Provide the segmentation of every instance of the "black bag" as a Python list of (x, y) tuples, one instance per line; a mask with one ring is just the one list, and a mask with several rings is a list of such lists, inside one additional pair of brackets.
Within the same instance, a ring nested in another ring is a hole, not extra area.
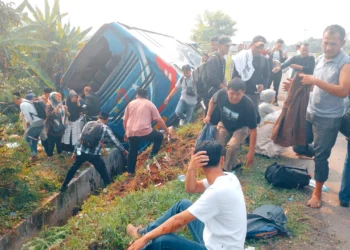
[(101, 122), (94, 121), (92, 122), (87, 123), (83, 129), (83, 132), (81, 136), (81, 142), (82, 144), (85, 148), (94, 149), (97, 147), (101, 140), (103, 133), (103, 124), (99, 123)]
[(284, 236), (289, 235), (289, 233), (285, 226), (287, 219), (283, 209), (281, 207), (273, 205), (264, 205), (254, 210), (252, 214), (247, 214), (247, 233), (246, 238), (253, 238), (257, 239), (266, 238), (272, 237), (276, 235)]
[(342, 119), (340, 130), (340, 131), (345, 137), (350, 138), (350, 108), (344, 115)]
[(120, 175), (127, 171), (127, 167), (126, 169), (127, 163), (127, 156), (123, 154), (123, 153), (120, 149), (116, 148), (109, 152), (106, 163), (106, 165), (107, 163), (111, 172), (110, 173), (111, 176)]
[(25, 101), (32, 104), (34, 107), (37, 113), (37, 115), (30, 113), (32, 119), (34, 120), (33, 116), (36, 116), (41, 119), (46, 120), (47, 116), (46, 111), (46, 105), (43, 101), (39, 99), (36, 99), (32, 101), (31, 102), (26, 100)]
[(191, 86), (188, 85), (187, 80), (184, 76), (182, 76), (180, 82), (181, 80), (181, 84), (185, 81), (186, 88), (186, 92), (185, 92), (188, 96), (195, 97), (196, 95), (195, 89)]
[(306, 168), (298, 168), (282, 165), (277, 164), (279, 163), (275, 163), (270, 166), (267, 169), (265, 173), (265, 179), (271, 184), (276, 187), (284, 188), (288, 189), (299, 188), (299, 189), (303, 188), (309, 184), (311, 178)]
[(42, 101), (38, 99), (37, 99), (33, 101), (33, 104), (37, 112), (37, 117), (44, 120), (47, 118), (46, 109), (46, 104)]
[(61, 120), (54, 119), (53, 121), (52, 119), (52, 129), (55, 134), (63, 134), (66, 128), (66, 127), (61, 121)]
[(203, 63), (193, 71), (193, 77), (194, 87), (198, 96), (202, 98), (206, 98), (208, 94), (208, 89), (207, 85), (208, 79), (206, 68), (206, 63)]

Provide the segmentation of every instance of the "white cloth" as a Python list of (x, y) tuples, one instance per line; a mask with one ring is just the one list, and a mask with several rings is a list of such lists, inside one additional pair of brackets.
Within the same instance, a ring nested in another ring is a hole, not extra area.
[(244, 196), (242, 190), (240, 183), (236, 176), (231, 173), (226, 173), (226, 175), (217, 178), (213, 184), (210, 187), (205, 179), (203, 182), (207, 189), (201, 196), (188, 210), (191, 214), (204, 223), (205, 227), (203, 233), (203, 238), (205, 245), (208, 250), (225, 250), (244, 249), (247, 227), (247, 216)]
[(258, 128), (257, 137), (257, 141), (255, 151), (255, 153), (266, 156), (272, 158), (281, 155), (285, 150), (285, 148), (278, 145), (273, 142), (271, 138), (272, 131), (275, 123), (279, 117), (281, 113), (281, 111), (276, 111), (272, 113), (267, 115), (266, 115), (262, 122), (263, 125)]
[(242, 80), (244, 81), (248, 81), (252, 76), (255, 70), (253, 66), (253, 57), (252, 50), (250, 49), (248, 50), (243, 50), (241, 51), (235, 56), (234, 61), (234, 66), (241, 77)]
[[(81, 120), (81, 119), (76, 120), (78, 121), (72, 122), (68, 121), (64, 136), (62, 138), (62, 143), (66, 144), (67, 145), (71, 145), (75, 146), (77, 143), (80, 137), (82, 131)], [(72, 145), (71, 142), (71, 137), (72, 139)]]
[(36, 115), (38, 115), (36, 110), (34, 106), (31, 102), (27, 100), (22, 100), (24, 101), (20, 104), (20, 108), (26, 122), (31, 124), (34, 122), (42, 120)]
[(261, 119), (264, 119), (267, 115), (272, 113), (275, 112), (275, 111), (272, 104), (264, 102), (263, 102), (259, 104), (259, 112)]

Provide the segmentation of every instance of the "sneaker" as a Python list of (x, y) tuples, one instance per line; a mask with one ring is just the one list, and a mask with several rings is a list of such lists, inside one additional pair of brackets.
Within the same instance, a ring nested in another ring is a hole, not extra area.
[(274, 106), (279, 106), (278, 102), (274, 102)]
[(349, 207), (350, 203), (350, 201), (341, 201), (340, 199), (340, 206), (345, 207)]
[(182, 118), (179, 123), (179, 126), (183, 126), (185, 123), (185, 122)]

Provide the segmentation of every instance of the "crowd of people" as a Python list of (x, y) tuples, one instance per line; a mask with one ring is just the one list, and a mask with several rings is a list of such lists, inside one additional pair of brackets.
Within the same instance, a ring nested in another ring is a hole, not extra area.
[[(228, 41), (215, 46), (215, 38), (210, 40), (213, 50), (218, 49), (218, 53), (203, 58), (206, 67), (210, 67), (210, 59), (219, 56), (211, 70), (218, 81), (209, 82), (209, 89), (215, 89), (214, 93), (205, 93), (207, 110), (204, 123), (212, 122), (215, 107), (219, 112), (218, 134), (215, 141), (204, 141), (196, 148), (189, 164), (185, 180), (186, 191), (190, 193), (203, 193), (195, 203), (185, 200), (179, 201), (161, 217), (145, 227), (128, 224), (127, 231), (135, 240), (128, 249), (243, 249), (246, 236), (246, 213), (243, 193), (237, 177), (228, 172), (241, 164), (237, 161), (237, 153), (244, 140), (249, 136), (249, 149), (246, 161), (248, 168), (252, 164), (254, 157), (254, 148), (256, 141), (256, 129), (261, 118), (274, 111), (273, 104), (278, 106), (278, 94), (282, 75), (281, 71), (289, 66), (292, 70), (291, 77), (297, 74), (304, 86), (312, 85), (309, 103), (306, 114), (297, 114), (306, 117), (305, 131), (308, 145), (295, 145), (294, 151), (314, 157), (316, 186), (307, 205), (312, 208), (320, 208), (322, 200), (322, 187), (328, 177), (329, 169), (328, 159), (335, 144), (343, 116), (346, 109), (344, 99), (348, 97), (350, 90), (350, 57), (346, 55), (342, 49), (345, 43), (345, 29), (338, 25), (331, 25), (324, 30), (322, 46), (324, 54), (316, 60), (308, 53), (309, 44), (304, 43), (299, 46), (297, 55), (288, 60), (282, 50), (283, 40), (278, 40), (272, 51), (263, 51), (267, 40), (261, 36), (255, 37), (249, 49), (241, 52), (236, 56), (233, 79), (226, 84), (223, 77), (225, 70), (224, 56), (230, 43), (227, 37), (221, 37), (216, 41)], [(350, 200), (350, 167), (347, 154), (339, 197), (341, 206), (348, 207)], [(177, 230), (187, 225), (193, 237), (193, 242), (174, 234)], [(207, 178), (197, 182), (196, 174), (200, 168)], [(289, 91), (292, 83), (291, 78), (284, 83), (284, 89)], [(225, 45), (227, 49), (219, 50), (220, 45)], [(273, 83), (274, 90), (269, 89)]]
[[(313, 208), (320, 208), (322, 200), (322, 186), (328, 178), (329, 168), (328, 159), (335, 144), (345, 110), (344, 98), (348, 98), (350, 90), (350, 59), (342, 49), (345, 43), (345, 29), (338, 25), (331, 25), (324, 30), (322, 46), (324, 53), (317, 60), (308, 54), (309, 45), (303, 42), (298, 49), (297, 55), (289, 59), (283, 51), (284, 40), (279, 39), (271, 50), (264, 47), (268, 41), (262, 36), (254, 37), (249, 49), (240, 51), (234, 58), (234, 68), (232, 79), (225, 79), (226, 57), (233, 42), (226, 36), (213, 37), (210, 41), (212, 52), (203, 56), (203, 64), (194, 71), (188, 64), (182, 67), (183, 75), (165, 101), (166, 105), (180, 89), (181, 96), (175, 112), (180, 121), (180, 126), (191, 122), (196, 105), (202, 100), (202, 105), (205, 109), (204, 123), (217, 126), (217, 136), (214, 141), (206, 141), (197, 146), (189, 164), (186, 176), (186, 192), (204, 194), (193, 204), (185, 199), (177, 203), (156, 221), (145, 227), (128, 226), (128, 234), (137, 239), (128, 249), (243, 249), (246, 233), (246, 211), (243, 193), (238, 178), (229, 172), (245, 164), (248, 168), (253, 165), (259, 124), (264, 117), (275, 111), (274, 107), (279, 105), (278, 95), (282, 78), (282, 69), (292, 68), (291, 77), (298, 76), (304, 86), (311, 85), (312, 91), (306, 114), (297, 114), (306, 117), (305, 131), (308, 144), (294, 146), (294, 152), (314, 158), (316, 187), (307, 205)], [(101, 156), (105, 139), (111, 139), (114, 143), (128, 158), (127, 172), (132, 177), (135, 173), (138, 152), (141, 141), (150, 141), (154, 145), (148, 158), (153, 159), (160, 150), (164, 136), (169, 137), (170, 133), (154, 104), (147, 99), (147, 91), (141, 88), (137, 92), (136, 99), (128, 104), (124, 114), (125, 141), (130, 145), (127, 152), (107, 126), (108, 115), (97, 109), (98, 96), (86, 88), (84, 102), (74, 91), (70, 92), (67, 101), (63, 102), (60, 94), (46, 89), (42, 100), (46, 106), (46, 118), (39, 114), (37, 104), (17, 96), (15, 101), (20, 107), (28, 126), (25, 137), (30, 145), (32, 160), (37, 160), (37, 143), (40, 136), (48, 157), (52, 157), (55, 145), (58, 154), (62, 153), (62, 143), (73, 146), (75, 162), (68, 172), (61, 189), (63, 192), (83, 162), (88, 161), (93, 164), (102, 177), (107, 186), (111, 181)], [(348, 207), (350, 202), (350, 166), (347, 155), (339, 198), (341, 206)], [(81, 131), (79, 120), (85, 106), (91, 107), (87, 112), (90, 118), (99, 114), (97, 121), (89, 121)], [(178, 229), (187, 225), (195, 241), (172, 234)], [(249, 149), (244, 162), (239, 160), (238, 156), (241, 146), (247, 140)], [(196, 178), (198, 170), (202, 170), (207, 178), (197, 182)], [(154, 121), (164, 131), (164, 135), (151, 127)], [(288, 91), (293, 80), (288, 78), (283, 87)]]

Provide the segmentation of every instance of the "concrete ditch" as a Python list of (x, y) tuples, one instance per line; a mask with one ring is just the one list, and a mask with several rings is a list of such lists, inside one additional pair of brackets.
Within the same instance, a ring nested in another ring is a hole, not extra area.
[[(37, 236), (44, 226), (52, 227), (53, 226), (63, 226), (79, 207), (80, 208), (84, 201), (96, 190), (104, 187), (103, 180), (94, 168), (92, 166), (80, 172), (77, 177), (72, 180), (67, 190), (64, 194), (56, 193), (46, 200), (41, 207), (34, 211), (29, 217), (18, 224), (11, 232), (0, 237), (0, 250), (20, 250), (25, 242), (26, 242), (32, 238)], [(107, 157), (105, 159), (106, 165), (111, 175), (114, 176), (118, 171), (115, 166), (111, 166), (108, 162)]]

